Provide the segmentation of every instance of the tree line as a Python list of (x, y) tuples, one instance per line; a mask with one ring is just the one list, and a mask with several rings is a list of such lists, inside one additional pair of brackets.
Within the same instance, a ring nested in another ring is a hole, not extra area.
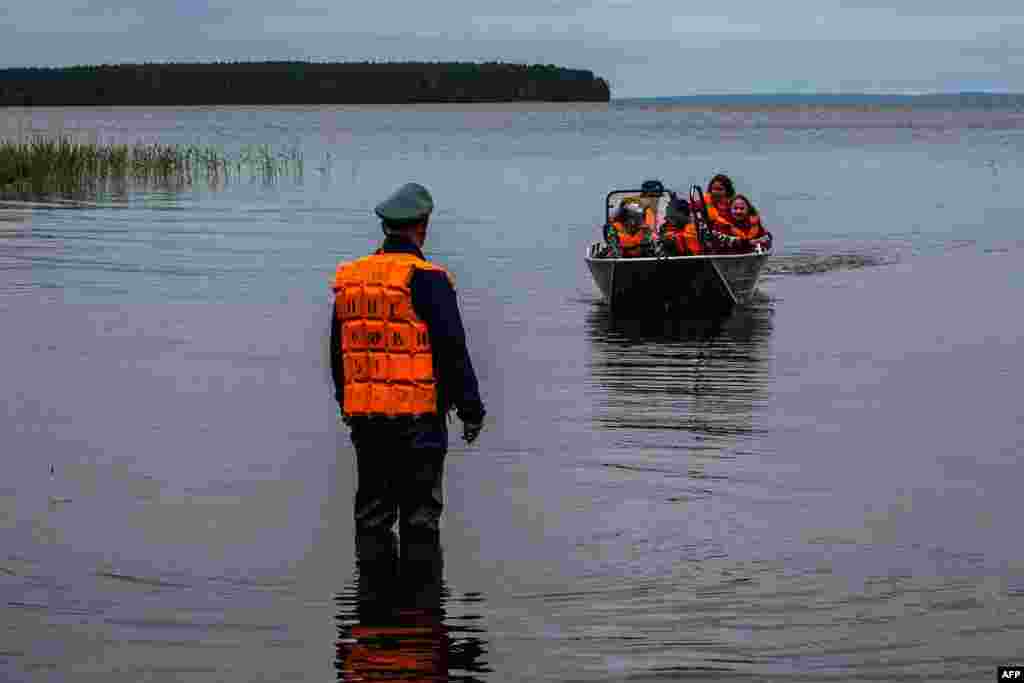
[(212, 63), (161, 63), (0, 69), (0, 106), (145, 105), (212, 105), (474, 103), (528, 101), (561, 102), (607, 102), (611, 98), (608, 82), (591, 71), (552, 66), (499, 63), (433, 63), (411, 62), (392, 63), (242, 62)]

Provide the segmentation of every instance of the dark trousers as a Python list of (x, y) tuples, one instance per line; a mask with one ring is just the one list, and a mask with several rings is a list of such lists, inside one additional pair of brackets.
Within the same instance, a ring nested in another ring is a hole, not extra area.
[(363, 624), (384, 617), (397, 618), (404, 609), (437, 610), (442, 609), (443, 581), (443, 555), (438, 535), (426, 531), (402, 537), (400, 549), (393, 533), (356, 535), (356, 560), (358, 595), (358, 617)]
[(352, 429), (352, 439), (356, 449), (358, 480), (354, 513), (357, 535), (388, 531), (400, 520), (400, 533), (404, 536), (423, 532), (437, 534), (443, 506), (443, 469), (445, 450), (433, 444), (426, 447), (421, 433), (395, 426), (390, 427), (374, 426)]

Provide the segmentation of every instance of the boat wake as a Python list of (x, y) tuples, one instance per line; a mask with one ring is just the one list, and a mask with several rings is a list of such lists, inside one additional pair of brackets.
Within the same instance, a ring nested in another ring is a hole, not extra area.
[(766, 263), (763, 270), (763, 275), (803, 275), (821, 273), (842, 270), (850, 270), (883, 265), (895, 262), (894, 257), (885, 257), (878, 254), (859, 253), (837, 254), (803, 253), (796, 253), (771, 257)]

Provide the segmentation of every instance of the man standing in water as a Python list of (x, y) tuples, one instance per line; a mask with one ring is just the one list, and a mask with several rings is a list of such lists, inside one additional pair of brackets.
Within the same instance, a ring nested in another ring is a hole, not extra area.
[(403, 544), (413, 537), (424, 541), (437, 540), (442, 509), (443, 464), (448, 445), (446, 418), (453, 405), (463, 424), (463, 440), (472, 445), (482, 429), (485, 412), (470, 359), (452, 280), (444, 268), (426, 261), (422, 253), (433, 203), (430, 193), (420, 184), (407, 183), (375, 207), (386, 237), (381, 247), (373, 254), (338, 266), (334, 283), (335, 303), (331, 321), (331, 368), (343, 420), (350, 428), (357, 459), (358, 483), (355, 505), (355, 520), (357, 536), (388, 534), (398, 517)]

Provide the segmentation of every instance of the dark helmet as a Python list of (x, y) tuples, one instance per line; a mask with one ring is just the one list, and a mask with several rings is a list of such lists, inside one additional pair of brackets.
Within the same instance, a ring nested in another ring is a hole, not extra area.
[(691, 210), (688, 202), (684, 199), (677, 197), (673, 197), (666, 208), (666, 219), (670, 221), (675, 225), (680, 226), (684, 225), (690, 221), (691, 217)]
[(631, 198), (624, 201), (621, 205), (619, 212), (620, 219), (625, 223), (638, 224), (643, 221), (644, 211), (641, 205), (636, 199)]
[(657, 180), (645, 180), (641, 185), (641, 191), (646, 194), (660, 194), (664, 192), (664, 187), (661, 181)]

